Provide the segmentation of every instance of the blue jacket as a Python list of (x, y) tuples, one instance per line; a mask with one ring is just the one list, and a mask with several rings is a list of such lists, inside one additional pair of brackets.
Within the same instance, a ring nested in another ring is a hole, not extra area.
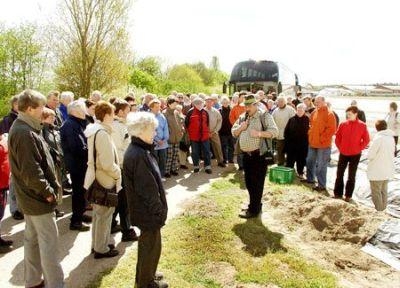
[(68, 119), (68, 115), (67, 108), (65, 105), (61, 104), (60, 104), (59, 108), (58, 108), (61, 113), (62, 119), (63, 122), (67, 120)]
[(61, 146), (64, 154), (64, 160), (67, 167), (70, 173), (76, 173), (84, 178), (86, 173), (88, 158), (87, 137), (83, 134), (87, 124), (86, 119), (80, 119), (70, 115), (66, 121), (65, 121), (60, 129), (61, 142)]
[[(155, 115), (155, 116), (159, 123), (157, 128), (156, 131), (156, 135), (154, 138), (155, 145), (155, 150), (158, 150), (165, 149), (169, 147), (168, 142), (169, 138), (169, 134), (168, 123), (165, 117), (162, 113), (159, 113)], [(163, 139), (164, 143), (164, 144), (160, 146), (157, 142)]]

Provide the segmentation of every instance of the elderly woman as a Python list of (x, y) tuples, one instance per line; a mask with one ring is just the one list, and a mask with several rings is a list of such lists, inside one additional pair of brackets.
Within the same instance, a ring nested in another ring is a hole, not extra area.
[(161, 176), (154, 150), (153, 142), (158, 122), (153, 113), (144, 112), (138, 112), (128, 116), (128, 132), (132, 137), (131, 143), (125, 153), (123, 169), (126, 194), (132, 225), (137, 226), (141, 231), (138, 243), (138, 257), (136, 271), (136, 287), (140, 288), (153, 287), (169, 287), (166, 283), (159, 281), (161, 277), (156, 277), (156, 272), (161, 252), (161, 238), (160, 229), (165, 224), (168, 210), (165, 193), (162, 183)]
[[(98, 184), (107, 189), (114, 189), (116, 193), (122, 189), (121, 182), (121, 170), (119, 164), (117, 152), (111, 135), (112, 131), (112, 124), (114, 120), (114, 106), (108, 102), (100, 100), (95, 107), (95, 117), (100, 123), (90, 124), (85, 131), (85, 134), (88, 139), (88, 145), (89, 149), (88, 156), (88, 168), (86, 173), (84, 186), (87, 190), (96, 179)], [(117, 256), (119, 253), (112, 244), (109, 244), (110, 238), (112, 215), (116, 207), (110, 207), (93, 202), (92, 246), (95, 259)]]
[(298, 176), (302, 179), (304, 174), (304, 168), (306, 163), (306, 159), (308, 150), (308, 141), (309, 119), (305, 114), (306, 108), (305, 104), (301, 103), (297, 105), (296, 115), (289, 119), (284, 131), (285, 147), (287, 154), (287, 160), (286, 167), (290, 167), (293, 168), (295, 163)]
[(394, 134), (395, 150), (395, 156), (396, 156), (398, 151), (397, 150), (398, 139), (400, 134), (400, 113), (396, 110), (398, 110), (398, 106), (396, 102), (391, 102), (389, 107), (390, 110), (386, 118), (388, 129), (392, 130)]
[(395, 171), (395, 167), (393, 159), (393, 154), (395, 150), (394, 145), (393, 132), (388, 128), (385, 120), (378, 120), (375, 125), (377, 132), (375, 136), (368, 152), (368, 159), (367, 176), (370, 182), (372, 200), (377, 211), (384, 211), (387, 206), (387, 200), (388, 196), (387, 193), (389, 180), (394, 177)]

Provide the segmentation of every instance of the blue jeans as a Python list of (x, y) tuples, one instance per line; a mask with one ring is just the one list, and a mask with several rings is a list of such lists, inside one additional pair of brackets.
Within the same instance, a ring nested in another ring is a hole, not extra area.
[(202, 142), (191, 141), (192, 153), (191, 155), (192, 157), (193, 164), (195, 168), (199, 168), (199, 165), (201, 152), (203, 152), (204, 160), (204, 164), (205, 168), (211, 168), (211, 161), (210, 142), (207, 140)]
[(314, 182), (316, 176), (318, 182), (318, 186), (322, 188), (326, 188), (327, 169), (330, 159), (331, 152), (331, 148), (315, 148), (309, 147), (308, 154), (306, 162), (307, 168), (307, 182)]
[(157, 159), (158, 164), (160, 171), (161, 177), (164, 177), (165, 175), (165, 169), (167, 157), (167, 149), (158, 149), (160, 150), (155, 150), (155, 152)]
[(233, 136), (229, 135), (220, 135), (221, 144), (222, 148), (223, 156), (224, 161), (233, 161), (234, 147), (234, 140)]

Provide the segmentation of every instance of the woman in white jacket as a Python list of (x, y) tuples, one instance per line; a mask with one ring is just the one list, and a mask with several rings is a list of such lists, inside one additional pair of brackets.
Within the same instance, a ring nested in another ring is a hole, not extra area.
[(390, 105), (390, 111), (387, 116), (386, 119), (388, 125), (388, 129), (392, 130), (394, 132), (395, 150), (395, 157), (397, 154), (397, 149), (396, 147), (398, 143), (398, 139), (400, 134), (400, 113), (396, 110), (398, 110), (398, 106), (396, 102), (391, 102)]
[(395, 169), (393, 156), (394, 152), (394, 132), (387, 128), (387, 124), (385, 120), (378, 120), (375, 125), (377, 132), (368, 152), (368, 161), (367, 176), (370, 182), (372, 200), (375, 206), (376, 210), (381, 211), (385, 210), (387, 205), (387, 192), (389, 179), (391, 179), (394, 175)]
[[(111, 136), (112, 130), (112, 125), (114, 118), (114, 106), (105, 101), (100, 101), (96, 104), (95, 111), (96, 118), (100, 123), (89, 124), (84, 133), (88, 139), (88, 166), (85, 177), (84, 189), (88, 189), (95, 179), (96, 179), (101, 186), (107, 189), (115, 188), (117, 193), (122, 189), (121, 180), (121, 170), (119, 164), (117, 152)], [(115, 247), (109, 243), (110, 239), (111, 225), (112, 216), (115, 208), (101, 205), (93, 203), (93, 210), (92, 233), (92, 246), (95, 259), (117, 256), (119, 254)], [(94, 160), (94, 145), (96, 149), (96, 160)]]

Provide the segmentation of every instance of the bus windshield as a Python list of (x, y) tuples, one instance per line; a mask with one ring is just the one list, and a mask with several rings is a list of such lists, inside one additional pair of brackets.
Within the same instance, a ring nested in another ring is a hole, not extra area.
[(232, 71), (230, 79), (230, 84), (241, 82), (278, 82), (278, 67), (276, 63), (271, 61), (247, 61), (236, 64)]

